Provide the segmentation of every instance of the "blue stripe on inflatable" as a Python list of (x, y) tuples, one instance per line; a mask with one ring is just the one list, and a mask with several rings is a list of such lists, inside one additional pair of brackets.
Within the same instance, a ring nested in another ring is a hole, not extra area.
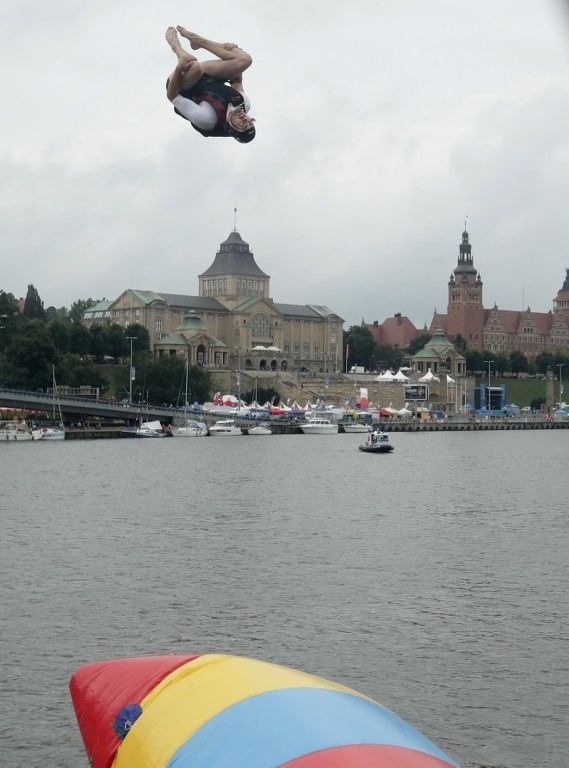
[(167, 768), (274, 768), (303, 755), (332, 747), (354, 744), (383, 744), (411, 749), (432, 755), (455, 765), (436, 745), (395, 715), (372, 701), (346, 692), (311, 688), (291, 688), (268, 692), (244, 700), (224, 710), (207, 722), (180, 747), (169, 762)]

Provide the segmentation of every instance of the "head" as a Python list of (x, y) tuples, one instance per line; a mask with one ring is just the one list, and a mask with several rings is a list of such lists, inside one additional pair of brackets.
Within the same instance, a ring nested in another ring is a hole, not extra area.
[(247, 143), (251, 141), (255, 138), (256, 132), (253, 119), (249, 117), (242, 107), (240, 107), (232, 110), (228, 116), (228, 120), (227, 124), (228, 134), (240, 143)]

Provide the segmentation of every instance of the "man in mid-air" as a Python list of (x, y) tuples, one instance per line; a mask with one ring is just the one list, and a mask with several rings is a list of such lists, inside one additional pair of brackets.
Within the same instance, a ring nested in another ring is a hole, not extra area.
[[(251, 104), (243, 89), (242, 74), (252, 63), (251, 56), (233, 43), (216, 43), (180, 26), (167, 28), (166, 39), (178, 59), (177, 65), (167, 81), (167, 96), (174, 106), (176, 112), (191, 123), (194, 128), (204, 136), (231, 136), (241, 143), (250, 142), (255, 136), (254, 120), (248, 116)], [(201, 62), (182, 48), (178, 34), (188, 40), (193, 50), (204, 49), (219, 58)]]

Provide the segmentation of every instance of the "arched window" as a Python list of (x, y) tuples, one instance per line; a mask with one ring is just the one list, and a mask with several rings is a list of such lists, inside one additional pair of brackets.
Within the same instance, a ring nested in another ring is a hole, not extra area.
[(258, 314), (253, 317), (252, 326), (252, 336), (257, 339), (267, 339), (271, 338), (270, 326), (268, 320), (263, 314)]

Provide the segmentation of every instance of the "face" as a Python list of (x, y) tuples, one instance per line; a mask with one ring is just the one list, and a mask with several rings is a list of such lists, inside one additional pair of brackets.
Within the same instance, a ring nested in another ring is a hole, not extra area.
[(230, 114), (229, 120), (232, 126), (238, 130), (245, 130), (253, 126), (254, 120), (247, 115), (242, 109), (236, 109)]

